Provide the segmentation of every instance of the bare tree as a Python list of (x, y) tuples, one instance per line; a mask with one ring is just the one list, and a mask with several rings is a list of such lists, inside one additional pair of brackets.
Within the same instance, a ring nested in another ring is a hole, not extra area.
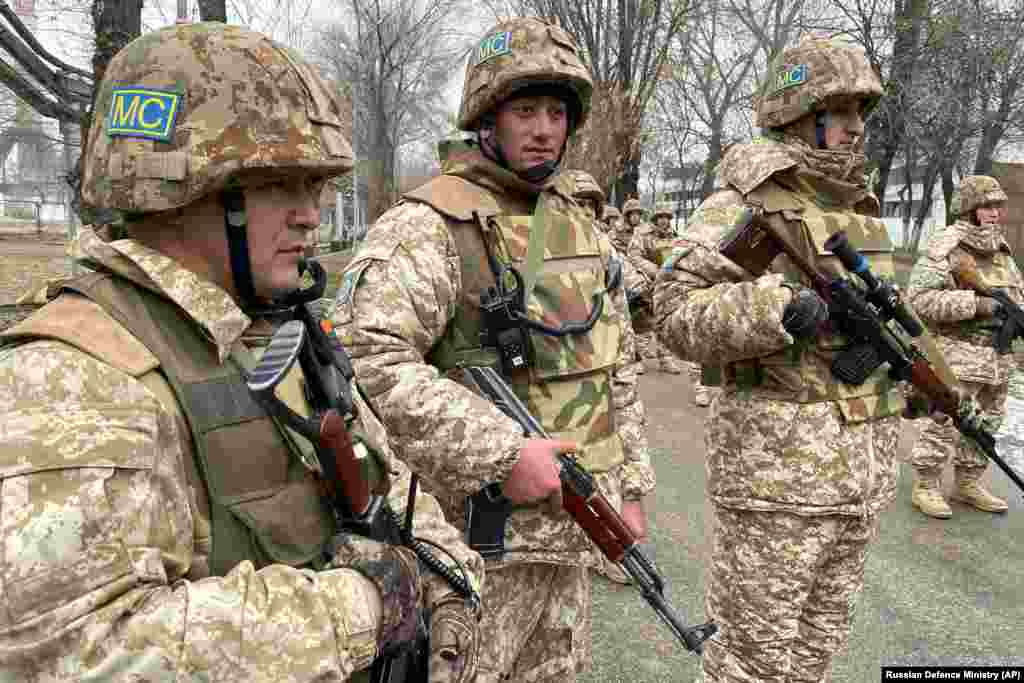
[(458, 17), (461, 0), (345, 0), (347, 20), (329, 26), (319, 37), (315, 50), (320, 60), (338, 81), (348, 84), (355, 106), (353, 137), (361, 163), (361, 173), (369, 176), (368, 219), (373, 220), (397, 198), (397, 173), (398, 155), (403, 146), (427, 136), (434, 136), (444, 128), (447, 109), (442, 93), (466, 51), (466, 41), (451, 24), (453, 17)]

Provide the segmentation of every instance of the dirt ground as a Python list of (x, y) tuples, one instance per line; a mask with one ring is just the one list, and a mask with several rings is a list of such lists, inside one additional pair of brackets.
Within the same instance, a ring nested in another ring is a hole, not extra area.
[[(1024, 504), (1005, 476), (989, 471), (990, 489), (1011, 503), (1008, 515), (987, 515), (955, 503), (953, 520), (930, 520), (909, 505), (912, 468), (903, 464), (897, 499), (883, 515), (880, 536), (869, 553), (864, 591), (859, 600), (848, 649), (834, 659), (833, 683), (860, 683), (879, 680), (881, 665), (932, 665), (1005, 664), (1024, 665), (1019, 646), (1020, 623), (1024, 623)], [(656, 561), (668, 584), (667, 595), (688, 626), (704, 623), (704, 567), (710, 552), (714, 515), (705, 495), (703, 421), (707, 410), (695, 407), (688, 378), (648, 371), (641, 378), (640, 388), (650, 424), (648, 435), (659, 485), (647, 506)], [(593, 667), (580, 680), (587, 683), (701, 682), (700, 658), (686, 652), (632, 587), (620, 586), (596, 576), (594, 583)], [(916, 437), (920, 422), (906, 422), (898, 453), (905, 459)], [(947, 472), (946, 490), (952, 486)]]
[(54, 236), (48, 235), (41, 239), (32, 234), (17, 233), (0, 229), (0, 305), (12, 303), (31, 286), (70, 273), (70, 264), (65, 255), (65, 243)]

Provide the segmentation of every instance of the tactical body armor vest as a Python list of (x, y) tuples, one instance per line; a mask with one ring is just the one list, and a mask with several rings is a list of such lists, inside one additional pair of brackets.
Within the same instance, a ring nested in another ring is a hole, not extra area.
[[(622, 343), (620, 316), (605, 288), (610, 252), (602, 248), (596, 229), (580, 208), (556, 193), (544, 192), (534, 216), (505, 214), (495, 203), (494, 194), (462, 178), (445, 174), (406, 196), (408, 200), (426, 203), (444, 216), (458, 246), (462, 281), (461, 298), (444, 336), (426, 359), (444, 372), (466, 365), (495, 365), (495, 351), (481, 346), (482, 320), (480, 308), (481, 293), (496, 284), (487, 252), (504, 265), (514, 265), (534, 287), (525, 304), (530, 318), (555, 327), (567, 321), (585, 320), (593, 310), (595, 293), (603, 297), (602, 313), (588, 333), (553, 336), (532, 329), (528, 334), (533, 356), (530, 368), (513, 373), (509, 383), (553, 437), (576, 441), (581, 447), (579, 461), (592, 472), (608, 471), (623, 462), (623, 446), (615, 429), (611, 381)], [(539, 233), (543, 235), (544, 244), (529, 248)], [(527, 256), (540, 255), (538, 264), (527, 264)], [(446, 199), (456, 195), (462, 197), (458, 207)], [(468, 215), (459, 207), (480, 207)]]
[[(803, 403), (835, 401), (847, 422), (856, 422), (901, 413), (905, 405), (903, 394), (888, 376), (884, 365), (873, 373), (859, 386), (845, 384), (836, 379), (830, 369), (833, 359), (850, 345), (850, 339), (829, 329), (805, 346), (795, 345), (769, 356), (728, 364), (724, 369), (726, 384), (733, 384), (767, 398)], [(753, 190), (745, 198), (748, 203), (762, 207), (767, 214), (779, 212), (792, 224), (801, 226), (798, 232), (789, 236), (792, 243), (807, 254), (819, 269), (856, 281), (855, 276), (846, 272), (838, 258), (823, 247), (830, 235), (841, 230), (846, 231), (850, 244), (862, 253), (876, 276), (892, 279), (894, 273), (893, 248), (884, 223), (876, 218), (856, 213), (849, 208), (833, 209), (815, 201), (815, 194), (811, 191), (796, 192), (770, 179)], [(783, 253), (772, 264), (772, 271), (784, 273), (787, 280), (801, 283), (807, 286), (811, 284), (796, 266)]]
[[(953, 323), (931, 322), (929, 326), (953, 364), (959, 377), (965, 381), (996, 385), (1007, 382), (1016, 368), (1015, 354), (999, 355), (993, 345), (993, 337), (999, 322), (990, 318), (967, 320)], [(972, 247), (966, 240), (961, 239), (951, 246), (941, 243), (935, 247), (940, 250), (951, 249), (945, 257), (950, 264), (963, 260), (969, 261), (980, 276), (983, 285), (989, 288), (1000, 288), (1006, 290), (1011, 299), (1019, 303), (1024, 302), (1024, 286), (1008, 245), (1003, 240), (993, 252)], [(970, 231), (973, 226), (958, 223), (947, 230), (961, 227), (963, 231)], [(970, 363), (958, 363), (957, 359), (973, 359)], [(941, 253), (930, 255), (941, 257)]]
[[(96, 302), (159, 359), (159, 367), (132, 373), (152, 389), (155, 383), (169, 385), (190, 430), (195, 459), (186, 465), (190, 482), (199, 497), (200, 510), (208, 506), (212, 541), (208, 552), (209, 574), (223, 576), (242, 560), (250, 560), (258, 568), (275, 563), (318, 568), (324, 559), (325, 546), (335, 532), (334, 516), (323, 497), (309, 454), (311, 450), (268, 416), (252, 398), (240, 371), (247, 359), (235, 357), (221, 365), (211, 344), (175, 304), (113, 274), (92, 273), (65, 284), (63, 289)], [(82, 349), (81, 341), (30, 321), (6, 332), (0, 340), (21, 343), (38, 339), (57, 339)], [(188, 578), (201, 579), (205, 569), (193, 567)], [(104, 360), (116, 359), (116, 354), (104, 354)]]

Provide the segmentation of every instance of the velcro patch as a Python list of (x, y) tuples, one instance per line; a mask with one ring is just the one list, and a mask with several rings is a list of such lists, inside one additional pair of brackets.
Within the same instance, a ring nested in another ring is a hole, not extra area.
[(809, 77), (809, 67), (805, 64), (798, 64), (796, 65), (783, 65), (777, 70), (772, 83), (772, 93), (805, 83)]
[(511, 47), (512, 31), (507, 31), (493, 34), (484, 38), (480, 43), (477, 49), (476, 56), (476, 64), (480, 64), (498, 56), (511, 53)]
[(107, 132), (109, 136), (136, 137), (167, 142), (171, 139), (182, 95), (176, 92), (128, 86), (113, 87), (110, 109), (107, 120)]

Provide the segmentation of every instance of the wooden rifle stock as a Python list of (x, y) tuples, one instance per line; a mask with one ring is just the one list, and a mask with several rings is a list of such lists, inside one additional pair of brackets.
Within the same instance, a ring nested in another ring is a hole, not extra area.
[(343, 508), (349, 507), (348, 513), (357, 518), (367, 511), (371, 502), (371, 492), (366, 472), (355, 453), (351, 437), (345, 425), (345, 420), (336, 409), (329, 409), (321, 418), (319, 438), (320, 446), (322, 467), (327, 468), (333, 465), (334, 475), (326, 478), (325, 483), (334, 490), (329, 491), (331, 499)]

